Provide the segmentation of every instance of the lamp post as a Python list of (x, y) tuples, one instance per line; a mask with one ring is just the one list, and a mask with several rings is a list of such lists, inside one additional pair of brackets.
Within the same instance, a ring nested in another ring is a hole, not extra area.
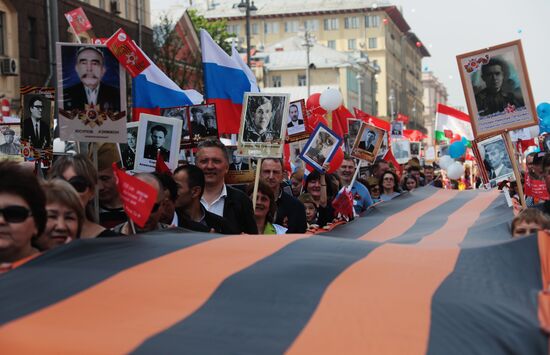
[(388, 99), (390, 103), (390, 116), (391, 120), (389, 121), (393, 122), (395, 117), (395, 109), (394, 111), (396, 98), (395, 95), (395, 90), (392, 88), (391, 87)]
[(250, 16), (254, 14), (257, 10), (254, 4), (254, 1), (250, 2), (250, 0), (241, 0), (238, 7), (241, 12), (245, 13), (246, 27), (246, 40), (247, 60), (247, 64), (250, 68)]
[(363, 79), (361, 75), (359, 74), (358, 73), (356, 77), (358, 84), (358, 105), (360, 110), (363, 110), (363, 106), (362, 91), (362, 81)]
[(310, 58), (310, 51), (314, 44), (313, 43), (315, 39), (313, 34), (308, 30), (310, 29), (305, 28), (304, 37), (304, 43), (302, 44), (306, 49), (306, 75), (307, 93), (307, 97), (311, 96), (310, 95), (310, 87), (311, 89), (310, 80), (310, 65), (311, 67)]

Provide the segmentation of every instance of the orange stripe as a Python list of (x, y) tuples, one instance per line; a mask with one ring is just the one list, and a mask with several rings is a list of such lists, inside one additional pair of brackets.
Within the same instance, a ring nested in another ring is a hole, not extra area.
[(410, 206), (402, 211), (391, 216), (383, 223), (361, 237), (358, 239), (380, 242), (384, 242), (401, 235), (415, 224), (418, 218), (455, 197), (458, 192), (457, 190), (449, 190), (439, 189), (436, 193), (429, 197)]
[(283, 237), (231, 236), (208, 241), (158, 258), (128, 269), (82, 292), (35, 313), (11, 322), (0, 328), (1, 353), (12, 354), (106, 353), (127, 353), (152, 336), (166, 329), (191, 314), (204, 304), (220, 284), (231, 275), (276, 252), (290, 243), (304, 237)]
[(538, 232), (538, 246), (541, 270), (542, 280), (541, 290), (538, 296), (538, 317), (541, 328), (547, 333), (550, 333), (550, 256), (550, 235), (544, 231)]
[(286, 354), (335, 354), (343, 352), (347, 354), (426, 354), (430, 327), (432, 296), (443, 281), (453, 270), (460, 251), (457, 244), (463, 240), (469, 228), (477, 219), (481, 213), (499, 194), (498, 193), (481, 193), (449, 216), (447, 223), (442, 227), (416, 245), (384, 244), (343, 272), (329, 287), (308, 324), (289, 349)]

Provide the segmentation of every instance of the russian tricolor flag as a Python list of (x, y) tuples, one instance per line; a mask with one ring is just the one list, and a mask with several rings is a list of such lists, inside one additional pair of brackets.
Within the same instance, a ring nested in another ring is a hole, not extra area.
[(138, 121), (140, 113), (148, 113), (160, 115), (160, 109), (170, 107), (192, 105), (200, 104), (203, 100), (203, 96), (195, 90), (184, 90), (179, 87), (158, 67), (141, 51), (150, 64), (149, 66), (133, 78), (132, 87), (132, 92), (133, 120)]
[(255, 77), (251, 70), (244, 62), (234, 47), (232, 50), (232, 56), (229, 56), (211, 37), (207, 31), (201, 29), (200, 34), (202, 54), (206, 102), (215, 104), (217, 113), (219, 133), (234, 134), (238, 134), (239, 131), (244, 92), (259, 92)]

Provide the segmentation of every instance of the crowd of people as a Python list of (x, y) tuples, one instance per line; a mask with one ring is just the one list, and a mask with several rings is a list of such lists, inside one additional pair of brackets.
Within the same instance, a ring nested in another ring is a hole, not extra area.
[[(230, 186), (224, 182), (230, 164), (226, 148), (219, 139), (209, 139), (199, 143), (193, 164), (184, 162), (172, 173), (136, 173), (135, 177), (153, 187), (157, 193), (157, 198), (147, 221), (142, 227), (132, 223), (126, 215), (118, 191), (112, 165), (121, 161), (114, 144), (102, 144), (98, 150), (97, 168), (85, 154), (58, 156), (44, 178), (40, 177), (25, 164), (8, 161), (0, 161), (0, 272), (5, 272), (43, 252), (77, 239), (106, 238), (180, 227), (177, 232), (195, 231), (228, 234), (261, 234), (312, 233), (348, 220), (350, 216), (342, 216), (333, 206), (333, 202), (344, 186), (352, 192), (354, 216), (364, 214), (373, 204), (391, 200), (404, 192), (428, 185), (443, 188), (446, 183), (433, 165), (422, 165), (414, 157), (399, 172), (385, 160), (377, 160), (366, 169), (360, 168), (361, 174), (356, 174), (357, 167), (355, 158), (345, 156), (339, 169), (332, 173), (299, 169), (288, 176), (282, 159), (264, 158), (258, 167), (261, 179), (257, 187), (255, 209), (253, 202), (254, 186)], [(514, 236), (526, 235), (541, 229), (550, 229), (550, 201), (529, 201), (534, 208), (524, 209), (512, 222), (511, 231)], [(550, 155), (530, 155), (527, 160), (527, 171), (550, 183)]]

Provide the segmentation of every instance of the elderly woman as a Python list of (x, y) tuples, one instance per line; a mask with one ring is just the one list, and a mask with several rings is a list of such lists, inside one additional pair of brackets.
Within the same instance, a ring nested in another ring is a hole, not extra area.
[(57, 158), (50, 171), (50, 178), (59, 178), (68, 181), (75, 189), (78, 193), (82, 205), (85, 210), (85, 217), (81, 233), (80, 238), (85, 239), (100, 237), (118, 236), (119, 234), (100, 226), (96, 221), (93, 204), (93, 200), (98, 179), (97, 172), (92, 163), (85, 155), (78, 154), (74, 156), (62, 156)]
[(398, 182), (398, 176), (391, 171), (387, 171), (383, 173), (380, 182), (380, 187), (381, 193), (380, 197), (381, 201), (388, 201), (399, 195), (400, 193)]
[(78, 194), (72, 185), (65, 181), (60, 179), (55, 179), (42, 183), (42, 188), (46, 196), (46, 203), (47, 221), (45, 231), (33, 244), (41, 251), (48, 250), (67, 243), (80, 237), (80, 233), (84, 222), (84, 210)]
[[(259, 233), (260, 234), (285, 234), (287, 229), (284, 227), (274, 223), (274, 219), (277, 207), (273, 191), (270, 186), (266, 183), (260, 180), (258, 185), (258, 189), (256, 199), (256, 203), (254, 215)], [(248, 187), (247, 192), (252, 200), (254, 186), (253, 184)]]
[(8, 271), (31, 259), (34, 255), (38, 255), (38, 250), (32, 246), (32, 240), (36, 238), (43, 233), (46, 223), (45, 196), (32, 170), (27, 169), (18, 163), (3, 160), (0, 164), (0, 273)]

